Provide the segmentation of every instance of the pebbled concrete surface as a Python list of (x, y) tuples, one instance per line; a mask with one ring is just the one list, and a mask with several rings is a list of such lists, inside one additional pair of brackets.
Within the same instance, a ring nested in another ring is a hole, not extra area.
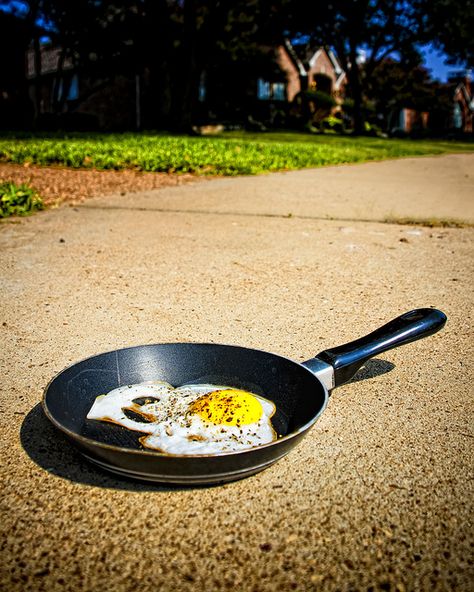
[[(217, 181), (148, 193), (94, 200), (75, 208), (66, 207), (0, 226), (1, 278), (0, 330), (2, 454), (1, 541), (0, 583), (3, 590), (310, 590), (471, 590), (473, 578), (473, 342), (472, 337), (473, 229), (415, 227), (359, 221), (378, 217), (370, 200), (363, 209), (364, 177), (367, 191), (386, 195), (379, 205), (388, 209), (404, 191), (407, 178), (421, 178), (419, 216), (427, 218), (448, 216), (468, 220), (474, 189), (471, 176), (455, 178), (455, 162), (469, 163), (468, 157), (447, 156), (317, 170), (283, 175)], [(190, 489), (162, 487), (109, 476), (83, 461), (49, 425), (39, 407), (43, 387), (57, 371), (76, 360), (98, 352), (135, 344), (182, 340), (232, 343), (265, 349), (300, 360), (368, 332), (401, 313), (423, 305), (443, 309), (450, 319), (442, 333), (390, 352), (355, 381), (335, 390), (325, 413), (299, 447), (268, 470), (247, 479), (221, 486)], [(352, 188), (359, 213), (338, 206), (339, 187)], [(270, 200), (268, 187), (281, 189), (285, 203)], [(323, 177), (328, 185), (323, 204), (319, 187)], [(435, 196), (454, 196), (444, 206)], [(292, 203), (288, 185), (299, 188)], [(330, 210), (338, 220), (322, 220)]]

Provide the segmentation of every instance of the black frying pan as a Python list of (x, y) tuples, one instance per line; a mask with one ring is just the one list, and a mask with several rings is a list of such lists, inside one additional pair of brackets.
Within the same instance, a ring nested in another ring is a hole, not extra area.
[[(301, 364), (286, 358), (263, 351), (228, 345), (189, 343), (171, 343), (139, 346), (104, 353), (85, 359), (63, 370), (45, 388), (42, 407), (50, 421), (67, 436), (86, 458), (103, 468), (133, 478), (162, 482), (197, 484), (229, 481), (250, 475), (267, 467), (285, 455), (302, 439), (324, 410), (331, 390), (350, 379), (368, 359), (390, 349), (433, 334), (444, 326), (447, 316), (435, 309), (419, 309), (404, 314), (371, 334), (348, 344), (321, 352), (318, 356)], [(238, 452), (193, 456), (164, 454), (142, 449), (138, 441), (140, 434), (112, 424), (88, 420), (86, 416), (96, 397), (120, 386), (149, 380), (164, 380), (175, 386), (191, 383), (223, 384), (248, 390), (274, 401), (277, 410), (271, 421), (280, 438), (269, 444)]]

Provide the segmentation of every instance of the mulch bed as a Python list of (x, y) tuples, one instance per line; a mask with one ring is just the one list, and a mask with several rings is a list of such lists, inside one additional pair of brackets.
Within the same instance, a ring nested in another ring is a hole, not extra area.
[(61, 167), (43, 167), (0, 163), (0, 182), (11, 181), (17, 184), (25, 183), (36, 189), (47, 207), (55, 206), (65, 202), (78, 203), (90, 197), (119, 193), (135, 192), (185, 184), (204, 179), (195, 175), (187, 174), (149, 173), (129, 170), (118, 171), (78, 170)]

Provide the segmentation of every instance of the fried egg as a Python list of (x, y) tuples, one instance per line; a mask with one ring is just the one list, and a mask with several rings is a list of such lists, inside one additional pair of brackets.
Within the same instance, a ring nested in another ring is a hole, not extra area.
[(132, 385), (123, 386), (97, 398), (87, 416), (88, 419), (113, 422), (132, 430), (147, 434), (139, 439), (144, 447), (175, 455), (190, 455), (211, 454), (243, 450), (271, 442), (277, 437), (270, 420), (276, 409), (274, 403), (262, 397), (250, 392), (226, 386), (196, 384), (183, 386), (176, 389), (164, 382), (149, 382)]

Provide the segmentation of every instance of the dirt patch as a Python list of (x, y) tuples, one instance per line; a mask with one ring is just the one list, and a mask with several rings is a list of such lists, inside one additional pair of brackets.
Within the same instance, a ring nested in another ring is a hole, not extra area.
[(12, 181), (17, 184), (26, 183), (37, 190), (47, 206), (55, 206), (64, 202), (77, 203), (91, 197), (119, 193), (135, 192), (186, 184), (204, 179), (195, 175), (187, 174), (148, 173), (128, 170), (118, 171), (79, 170), (57, 167), (47, 167), (29, 166), (1, 163), (0, 168), (0, 181)]

